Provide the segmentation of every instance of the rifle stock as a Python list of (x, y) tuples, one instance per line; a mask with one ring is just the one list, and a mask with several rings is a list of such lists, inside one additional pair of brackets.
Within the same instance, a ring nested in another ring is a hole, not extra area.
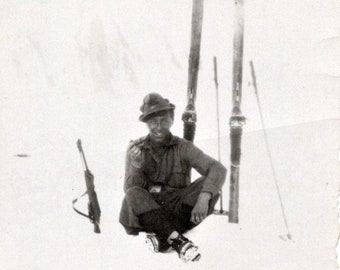
[(100, 233), (100, 226), (99, 228), (101, 211), (100, 209), (98, 200), (97, 195), (95, 191), (94, 181), (94, 177), (92, 173), (88, 170), (87, 170), (83, 173), (85, 173), (85, 178), (88, 196), (89, 198), (88, 209), (90, 220), (93, 222), (94, 226), (94, 232), (99, 233)]

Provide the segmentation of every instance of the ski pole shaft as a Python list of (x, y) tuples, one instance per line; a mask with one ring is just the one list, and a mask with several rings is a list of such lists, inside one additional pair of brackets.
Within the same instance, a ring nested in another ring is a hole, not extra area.
[(285, 226), (286, 226), (287, 234), (287, 238), (291, 240), (291, 236), (285, 211), (280, 189), (276, 172), (270, 148), (268, 136), (266, 131), (263, 113), (261, 104), (258, 90), (257, 85), (255, 71), (254, 65), (252, 61), (250, 61), (250, 65), (252, 78), (252, 83), (254, 88), (257, 101), (261, 120), (264, 137), (267, 151), (271, 167), (274, 180), (276, 188), (280, 203), (281, 210)]
[(214, 77), (216, 93), (216, 107), (217, 123), (218, 147), (218, 160), (221, 161), (220, 146), (220, 127), (219, 110), (219, 94), (218, 81), (217, 64), (217, 59), (215, 55), (213, 60), (214, 62)]
[[(219, 111), (219, 97), (218, 80), (217, 63), (217, 59), (215, 55), (213, 59), (214, 69), (214, 78), (216, 93), (216, 106), (217, 124), (217, 134), (218, 132), (217, 139), (218, 157), (218, 161), (221, 162), (220, 145), (220, 130)], [(222, 190), (219, 191), (220, 199), (220, 212), (223, 212), (223, 194)]]

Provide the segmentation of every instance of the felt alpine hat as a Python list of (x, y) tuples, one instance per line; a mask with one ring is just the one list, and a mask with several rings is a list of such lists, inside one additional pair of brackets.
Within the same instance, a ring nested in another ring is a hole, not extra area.
[(168, 99), (164, 99), (160, 94), (155, 93), (151, 93), (147, 95), (146, 95), (144, 99), (143, 98), (143, 103), (140, 109), (142, 113), (139, 118), (140, 121), (145, 122), (149, 119), (150, 116), (158, 112), (170, 110), (174, 110), (176, 106), (171, 103), (170, 103)]

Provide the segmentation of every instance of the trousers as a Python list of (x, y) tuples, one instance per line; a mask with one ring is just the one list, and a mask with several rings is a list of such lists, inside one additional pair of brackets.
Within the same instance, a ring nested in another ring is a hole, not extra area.
[[(202, 177), (192, 182), (189, 186), (179, 189), (173, 188), (165, 186), (160, 193), (151, 193), (147, 190), (140, 187), (133, 187), (128, 189), (123, 200), (120, 214), (119, 221), (123, 226), (128, 234), (137, 235), (141, 232), (152, 232), (155, 230), (156, 222), (151, 227), (141, 221), (141, 217), (145, 217), (149, 213), (162, 213), (159, 218), (162, 219), (166, 218), (168, 231), (175, 230), (182, 233), (191, 229), (197, 225), (190, 221), (192, 209), (195, 205), (202, 188), (205, 179)], [(218, 194), (210, 200), (208, 214), (209, 216), (213, 211), (218, 198)], [(170, 229), (169, 226), (173, 226)]]

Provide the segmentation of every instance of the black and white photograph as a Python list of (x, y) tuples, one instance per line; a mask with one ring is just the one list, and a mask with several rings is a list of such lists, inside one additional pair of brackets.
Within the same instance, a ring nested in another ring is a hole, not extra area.
[(78, 270), (201, 269), (234, 270), (257, 269), (335, 270), (339, 268), (339, 248), (340, 109), (340, 2), (335, 0), (314, 1), (216, 0), (36, 0), (14, 1), (0, 1), (0, 137), (1, 221), (0, 268), (8, 270), (35, 269), (67, 269)]

